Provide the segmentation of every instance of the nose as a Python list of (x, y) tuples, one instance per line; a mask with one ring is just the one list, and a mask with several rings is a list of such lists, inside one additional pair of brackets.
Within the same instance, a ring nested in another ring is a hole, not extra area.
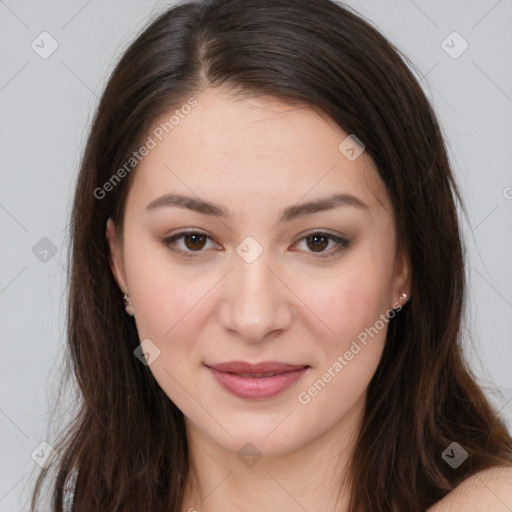
[(293, 319), (290, 300), (293, 294), (285, 284), (286, 280), (272, 267), (264, 252), (254, 261), (249, 263), (236, 256), (233, 269), (228, 275), (228, 281), (224, 286), (224, 293), (219, 315), (219, 319), (223, 328), (237, 334), (240, 338), (249, 343), (255, 343), (267, 341), (279, 332), (288, 329)]

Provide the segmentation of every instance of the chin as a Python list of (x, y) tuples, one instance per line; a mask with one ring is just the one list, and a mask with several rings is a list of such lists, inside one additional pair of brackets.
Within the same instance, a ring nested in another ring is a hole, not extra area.
[(216, 444), (224, 449), (234, 453), (240, 457), (247, 453), (267, 457), (278, 457), (294, 451), (310, 441), (309, 437), (313, 435), (311, 430), (307, 438), (303, 438), (306, 428), (303, 421), (301, 425), (297, 425), (297, 418), (292, 418), (295, 414), (291, 413), (289, 418), (285, 419), (292, 409), (286, 408), (287, 412), (280, 413), (278, 418), (274, 415), (262, 419), (260, 412), (258, 417), (255, 412), (252, 419), (249, 414), (243, 414), (238, 417), (225, 415), (230, 418), (230, 422), (223, 422), (221, 427), (213, 420), (208, 424), (195, 424), (194, 428), (199, 430)]

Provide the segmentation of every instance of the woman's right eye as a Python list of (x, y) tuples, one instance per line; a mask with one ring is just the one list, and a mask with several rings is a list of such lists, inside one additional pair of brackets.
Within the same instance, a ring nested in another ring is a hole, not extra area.
[[(194, 257), (198, 255), (193, 253), (200, 253), (205, 246), (205, 242), (212, 239), (204, 233), (193, 231), (189, 231), (187, 232), (182, 232), (171, 236), (163, 240), (164, 245), (172, 251), (188, 257)], [(179, 241), (183, 241), (185, 245), (185, 249), (177, 247), (175, 242)]]

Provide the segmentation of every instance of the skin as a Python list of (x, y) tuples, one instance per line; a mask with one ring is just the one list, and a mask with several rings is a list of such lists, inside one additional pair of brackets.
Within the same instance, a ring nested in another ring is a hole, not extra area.
[(434, 505), (429, 508), (427, 512), (456, 512), (460, 511), (477, 512), (510, 512), (512, 509), (512, 467), (502, 466), (495, 466), (491, 468), (480, 472), (468, 478), (460, 484), (444, 498)]
[[(199, 104), (139, 163), (127, 200), (123, 236), (110, 218), (107, 224), (112, 270), (121, 291), (130, 295), (140, 340), (149, 339), (160, 352), (149, 368), (164, 391), (184, 413), (194, 476), (188, 483), (182, 510), (212, 511), (216, 510), (293, 511), (347, 510), (345, 491), (335, 501), (365, 408), (367, 386), (375, 372), (383, 351), (387, 322), (344, 366), (307, 404), (298, 402), (298, 394), (308, 390), (348, 350), (359, 334), (376, 323), (383, 314), (404, 303), (401, 293), (410, 294), (410, 266), (406, 255), (397, 249), (397, 238), (390, 200), (373, 162), (365, 152), (352, 162), (337, 148), (348, 135), (331, 120), (306, 106), (292, 106), (271, 98), (236, 98), (218, 90), (208, 89), (195, 97)], [(310, 366), (298, 382), (276, 397), (265, 399), (241, 399), (222, 389), (204, 365), (235, 360), (283, 362)], [(221, 219), (176, 207), (163, 207), (145, 212), (148, 203), (172, 191), (215, 203), (230, 210), (232, 218)], [(283, 208), (329, 196), (335, 192), (353, 195), (366, 204), (366, 209), (347, 205), (278, 223)], [(189, 257), (173, 253), (163, 240), (184, 230), (196, 230), (211, 237), (201, 243), (181, 238), (173, 246), (197, 255)], [(320, 231), (349, 239), (349, 245), (335, 254), (336, 242), (324, 239), (319, 253), (306, 237)], [(250, 235), (264, 251), (249, 264), (235, 250)], [(237, 457), (237, 452), (249, 441), (263, 456), (250, 468)], [(154, 126), (170, 117), (166, 113)]]

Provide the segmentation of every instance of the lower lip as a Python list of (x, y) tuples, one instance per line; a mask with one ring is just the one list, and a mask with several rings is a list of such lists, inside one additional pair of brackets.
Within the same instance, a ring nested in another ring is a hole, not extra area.
[(225, 389), (238, 397), (246, 399), (263, 399), (273, 397), (281, 393), (294, 384), (305, 372), (308, 368), (304, 367), (296, 370), (279, 373), (272, 377), (255, 378), (253, 377), (241, 377), (236, 374), (218, 371), (210, 367), (208, 368), (219, 384)]

